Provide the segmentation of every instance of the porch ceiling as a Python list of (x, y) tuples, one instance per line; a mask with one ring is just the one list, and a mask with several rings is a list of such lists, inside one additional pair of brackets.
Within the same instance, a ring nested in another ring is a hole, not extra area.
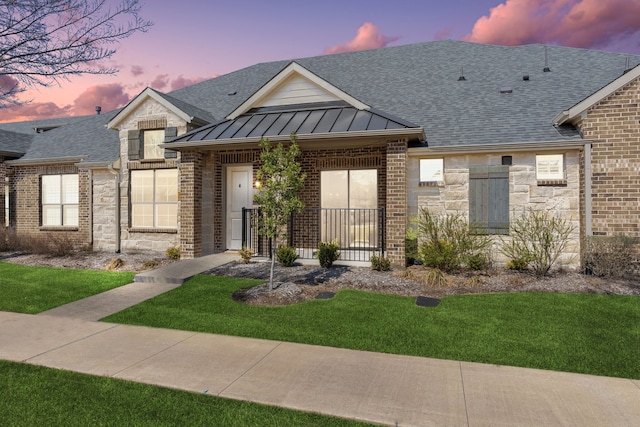
[(332, 103), (306, 104), (295, 106), (265, 107), (252, 110), (234, 119), (230, 119), (204, 126), (174, 139), (163, 146), (167, 148), (179, 149), (181, 145), (190, 146), (199, 142), (226, 142), (230, 143), (256, 141), (264, 137), (276, 140), (285, 139), (293, 132), (303, 139), (326, 138), (333, 136), (339, 138), (386, 134), (397, 135), (405, 133), (413, 135), (414, 140), (424, 139), (422, 128), (416, 125), (376, 110), (360, 110), (344, 102), (330, 102)]

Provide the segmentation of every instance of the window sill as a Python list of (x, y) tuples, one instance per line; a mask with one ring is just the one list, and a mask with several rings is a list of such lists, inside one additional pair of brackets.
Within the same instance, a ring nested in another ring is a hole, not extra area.
[(77, 226), (40, 226), (38, 231), (79, 231), (79, 227)]
[(444, 187), (444, 182), (442, 181), (420, 181), (419, 183), (419, 187)]
[(540, 186), (551, 186), (566, 187), (567, 185), (567, 180), (565, 179), (559, 179), (557, 180), (537, 180), (537, 185)]
[(177, 234), (178, 230), (174, 228), (153, 228), (131, 227), (127, 230), (132, 233), (160, 233), (173, 234)]

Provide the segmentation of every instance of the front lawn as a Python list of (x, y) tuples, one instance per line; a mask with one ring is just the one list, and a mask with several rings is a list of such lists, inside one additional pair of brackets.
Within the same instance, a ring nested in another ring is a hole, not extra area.
[(254, 280), (216, 277), (200, 275), (176, 289), (102, 320), (112, 322), (304, 343), (328, 346), (449, 359), (640, 379), (640, 296), (534, 293), (481, 294), (445, 297), (437, 308), (417, 307), (413, 298), (342, 289), (332, 300), (318, 300), (282, 307), (265, 307), (249, 306), (232, 300), (231, 296), (236, 290), (260, 283)]
[(369, 425), (347, 420), (252, 403), (232, 400), (124, 381), (5, 361), (0, 361), (0, 404), (1, 424), (11, 426), (198, 426), (360, 426)]
[(0, 262), (0, 310), (30, 314), (35, 314), (133, 282), (134, 272), (116, 272), (25, 266), (3, 262)]

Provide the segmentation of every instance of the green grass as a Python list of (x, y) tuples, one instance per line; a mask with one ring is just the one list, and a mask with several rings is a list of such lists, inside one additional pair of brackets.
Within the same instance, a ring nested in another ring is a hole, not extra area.
[(207, 276), (196, 276), (179, 288), (104, 319), (106, 321), (321, 345), (401, 354), (640, 379), (640, 297), (603, 295), (537, 293), (482, 294), (444, 297), (437, 308), (416, 307), (414, 298), (378, 294), (352, 290), (341, 290), (332, 300), (316, 300), (284, 307), (261, 307), (245, 305), (231, 300), (231, 294), (238, 289), (254, 285), (258, 281)]
[(201, 425), (220, 426), (360, 426), (364, 424), (342, 419), (240, 401), (232, 400), (107, 378), (87, 375), (11, 362), (0, 361), (0, 424), (10, 426), (193, 426)]
[(119, 272), (97, 271), (25, 266), (0, 262), (0, 310), (31, 314), (39, 313), (43, 311), (133, 282), (134, 272)]

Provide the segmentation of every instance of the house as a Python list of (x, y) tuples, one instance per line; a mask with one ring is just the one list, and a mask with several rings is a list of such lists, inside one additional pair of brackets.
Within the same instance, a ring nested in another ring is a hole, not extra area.
[(21, 234), (67, 234), (79, 244), (107, 251), (157, 251), (178, 245), (184, 259), (258, 243), (251, 222), (259, 158), (258, 140), (287, 141), (295, 131), (302, 151), (300, 160), (307, 177), (301, 196), (306, 210), (292, 219), (288, 232), (289, 242), (309, 258), (320, 240), (339, 239), (345, 258), (367, 260), (372, 251), (384, 251), (394, 264), (404, 264), (406, 226), (421, 206), (438, 213), (461, 213), (489, 234), (507, 234), (510, 218), (528, 208), (554, 211), (576, 226), (561, 264), (578, 265), (581, 241), (585, 236), (624, 234), (639, 238), (640, 192), (639, 56), (543, 45), (505, 47), (454, 41), (441, 41), (388, 48), (258, 64), (166, 94), (147, 88), (121, 110), (63, 121), (0, 124), (1, 219)]

